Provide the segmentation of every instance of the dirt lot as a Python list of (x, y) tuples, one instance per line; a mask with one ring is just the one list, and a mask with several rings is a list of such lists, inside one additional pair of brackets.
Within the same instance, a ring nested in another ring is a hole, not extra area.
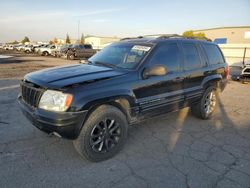
[(5, 59), (0, 59), (0, 67), (1, 65), (0, 74), (0, 79), (7, 78), (21, 78), (26, 74), (30, 72), (38, 70), (55, 66), (67, 64), (77, 63), (80, 61), (78, 60), (70, 61), (65, 59), (50, 57), (46, 57), (40, 56), (33, 54), (25, 54), (20, 52), (14, 51), (9, 51), (1, 50), (0, 48), (0, 55), (4, 55), (11, 56), (13, 57)]
[(19, 90), (15, 85), (19, 82), (17, 78), (30, 71), (53, 65), (75, 63), (70, 61), (52, 58), (16, 55), (17, 57), (6, 60), (0, 58), (0, 77), (6, 79), (0, 79), (0, 183), (1, 187), (127, 187), (195, 187), (199, 188), (204, 187), (250, 187), (250, 84), (245, 85), (237, 82), (230, 82), (225, 90), (221, 95), (218, 109), (212, 119), (204, 121), (196, 118), (191, 115), (188, 108), (156, 118), (140, 124), (134, 125), (129, 128), (129, 137), (124, 149), (118, 155), (111, 159), (100, 163), (91, 163), (80, 157), (74, 149), (71, 141), (48, 136), (35, 128), (24, 118), (20, 111), (16, 99)]

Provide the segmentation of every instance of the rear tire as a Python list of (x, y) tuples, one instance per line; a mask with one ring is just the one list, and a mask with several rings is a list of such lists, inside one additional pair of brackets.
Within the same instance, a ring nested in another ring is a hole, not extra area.
[(44, 56), (48, 56), (50, 54), (46, 51), (45, 51), (41, 54)]
[(102, 161), (110, 158), (117, 154), (123, 147), (127, 136), (128, 123), (125, 115), (117, 108), (113, 106), (109, 105), (102, 105), (92, 112), (84, 124), (80, 133), (77, 139), (73, 141), (74, 146), (80, 155), (91, 161), (96, 162)]
[(208, 119), (211, 117), (217, 106), (218, 96), (218, 92), (217, 92), (215, 87), (213, 86), (209, 86), (205, 91), (201, 99), (198, 103), (191, 107), (191, 112), (197, 117), (203, 119)]

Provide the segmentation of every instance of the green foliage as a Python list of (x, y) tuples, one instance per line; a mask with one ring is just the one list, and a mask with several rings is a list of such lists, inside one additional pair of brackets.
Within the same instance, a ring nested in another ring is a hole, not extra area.
[(191, 30), (187, 31), (186, 31), (182, 34), (184, 37), (198, 39), (209, 40), (205, 35), (205, 33), (199, 32), (200, 33), (195, 33)]
[(185, 37), (190, 38), (194, 37), (194, 34), (192, 30), (188, 30), (190, 31), (185, 31), (182, 35)]
[(56, 44), (58, 43), (58, 39), (56, 37), (53, 39), (53, 43)]
[(22, 44), (23, 44), (27, 42), (31, 42), (30, 41), (29, 39), (26, 35), (22, 41), (21, 40)]
[(85, 43), (85, 38), (83, 33), (81, 36), (80, 43), (83, 44)]
[(14, 45), (15, 44), (19, 44), (19, 42), (15, 40), (15, 41), (8, 43), (9, 44), (13, 44)]
[(70, 44), (71, 43), (69, 35), (67, 33), (66, 38), (66, 44)]

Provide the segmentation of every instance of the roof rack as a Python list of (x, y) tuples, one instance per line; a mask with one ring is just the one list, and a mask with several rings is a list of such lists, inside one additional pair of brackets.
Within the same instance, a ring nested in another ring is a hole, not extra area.
[(162, 35), (158, 37), (156, 38), (158, 39), (162, 39), (175, 38), (186, 38), (184, 36), (176, 34), (164, 34), (166, 35)]
[(120, 39), (120, 41), (134, 39), (138, 39), (145, 38), (143, 36), (140, 36), (136, 37), (128, 37)]
[(156, 38), (159, 39), (163, 39), (176, 38), (191, 39), (199, 40), (203, 40), (211, 42), (211, 39), (207, 38), (206, 37), (202, 39), (195, 37), (186, 37), (182, 35), (174, 34), (165, 34), (167, 35), (162, 35)]

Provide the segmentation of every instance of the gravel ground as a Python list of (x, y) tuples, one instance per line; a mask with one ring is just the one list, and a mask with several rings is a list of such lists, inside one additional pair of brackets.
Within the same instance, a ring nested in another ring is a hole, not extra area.
[[(227, 188), (250, 187), (250, 88), (250, 84), (243, 84), (231, 81), (220, 96), (218, 109), (212, 119), (204, 121), (196, 118), (191, 115), (188, 108), (153, 119), (130, 127), (128, 139), (124, 149), (118, 155), (111, 159), (100, 163), (92, 163), (80, 157), (75, 151), (71, 141), (49, 136), (38, 130), (27, 121), (20, 111), (16, 99), (19, 89), (9, 87), (18, 84), (18, 79), (11, 79), (0, 79), (0, 86), (0, 183), (1, 187), (127, 187), (190, 187), (194, 188), (209, 187), (223, 187)], [(19, 64), (32, 65), (45, 65), (53, 59), (55, 64), (72, 63), (65, 60), (43, 57), (33, 57), (27, 56), (14, 58), (20, 60)], [(24, 73), (34, 70), (24, 66), (25, 71), (21, 73), (10, 73), (15, 77), (21, 77)], [(1, 78), (3, 73), (1, 64)], [(30, 60), (25, 62), (26, 58)], [(41, 59), (45, 61), (36, 61)]]
[(1, 50), (0, 48), (0, 55), (5, 55), (12, 56), (9, 58), (0, 58), (0, 65), (1, 69), (0, 70), (0, 79), (6, 78), (9, 79), (9, 78), (14, 79), (19, 79), (23, 77), (27, 73), (42, 69), (56, 66), (61, 65), (77, 63), (80, 61), (78, 60), (71, 61), (69, 60), (59, 58), (55, 58), (51, 56), (49, 57), (39, 56), (35, 54), (25, 54), (20, 52), (14, 51), (9, 51)]

